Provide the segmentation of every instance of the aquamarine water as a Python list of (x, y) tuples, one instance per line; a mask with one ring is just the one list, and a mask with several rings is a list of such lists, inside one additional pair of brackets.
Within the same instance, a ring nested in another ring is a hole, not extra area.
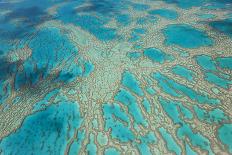
[(155, 10), (151, 10), (149, 13), (153, 15), (158, 15), (164, 18), (172, 20), (176, 20), (178, 17), (178, 15), (176, 11), (167, 9), (159, 9)]
[(171, 24), (164, 29), (163, 30), (166, 40), (165, 39), (165, 44), (168, 46), (173, 45), (177, 45), (184, 48), (197, 48), (207, 46), (212, 46), (213, 44), (213, 40), (204, 32), (187, 24), (175, 24), (171, 25)]
[(232, 154), (232, 52), (232, 0), (98, 0), (42, 0), (38, 1), (28, 0), (0, 0), (0, 155), (75, 155), (79, 154), (98, 155), (164, 155), (168, 154), (183, 155), (227, 155)]

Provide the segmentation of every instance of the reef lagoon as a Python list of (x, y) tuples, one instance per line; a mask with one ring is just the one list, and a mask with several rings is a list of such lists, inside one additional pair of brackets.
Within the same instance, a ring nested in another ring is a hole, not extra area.
[(232, 0), (37, 0), (0, 0), (0, 155), (7, 155), (114, 155), (227, 155), (232, 154)]

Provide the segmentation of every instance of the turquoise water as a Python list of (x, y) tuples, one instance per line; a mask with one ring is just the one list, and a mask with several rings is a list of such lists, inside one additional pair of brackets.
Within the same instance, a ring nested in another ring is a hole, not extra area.
[(107, 148), (105, 151), (105, 155), (119, 155), (120, 154), (118, 150), (117, 152), (117, 149), (113, 148)]
[(151, 10), (149, 13), (153, 15), (158, 15), (167, 19), (174, 20), (176, 20), (178, 17), (178, 15), (176, 11), (167, 9), (159, 9), (155, 10)]
[[(200, 66), (202, 69), (204, 73), (204, 76), (205, 80), (218, 86), (225, 89), (229, 89), (232, 83), (231, 79), (231, 75), (224, 73), (217, 69), (218, 68), (227, 69), (231, 70), (230, 66), (229, 68), (231, 61), (230, 63), (231, 58), (229, 57), (219, 57), (214, 60), (209, 56), (205, 55), (200, 55), (196, 57), (196, 61)], [(217, 68), (217, 64), (219, 64), (218, 66)]]
[(231, 139), (232, 133), (231, 135), (232, 125), (230, 124), (225, 124), (221, 126), (218, 131), (218, 136), (219, 138), (226, 147), (228, 148), (230, 153), (232, 152), (232, 146)]
[(78, 129), (82, 121), (82, 119), (79, 112), (79, 108), (77, 103), (69, 101), (63, 101), (53, 105), (41, 112), (36, 113), (27, 117), (24, 121), (21, 128), (6, 138), (2, 140), (1, 144), (1, 148), (5, 151), (6, 154), (34, 154), (32, 153), (41, 154), (47, 154), (52, 149), (55, 154), (64, 153), (66, 148), (65, 147), (69, 141), (66, 140), (72, 139), (74, 131)]
[(97, 147), (94, 141), (95, 141), (94, 138), (94, 134), (90, 134), (89, 141), (89, 142), (86, 147), (86, 149), (89, 155), (93, 155), (97, 153), (96, 150), (97, 152)]
[(229, 118), (224, 113), (221, 109), (214, 109), (210, 111), (207, 111), (203, 109), (198, 107), (199, 106), (194, 106), (194, 110), (199, 120), (204, 121), (208, 123), (220, 123), (224, 121), (224, 122), (228, 121)]
[(145, 107), (146, 112), (150, 114), (151, 112), (151, 106), (149, 101), (145, 98), (144, 98), (142, 102), (144, 109)]
[(140, 86), (140, 83), (139, 82), (133, 74), (127, 71), (123, 73), (122, 81), (122, 85), (128, 88), (129, 89), (133, 92), (140, 96), (143, 96), (144, 95), (143, 91)]
[(181, 149), (180, 146), (176, 143), (174, 139), (170, 134), (170, 133), (167, 132), (166, 129), (162, 128), (159, 128), (159, 131), (167, 144), (166, 143), (168, 150), (171, 150), (169, 151), (173, 152), (178, 155), (182, 154), (181, 153)]
[(193, 71), (183, 66), (179, 65), (175, 66), (172, 68), (172, 71), (173, 73), (178, 75), (186, 79), (191, 82), (193, 82), (193, 81), (195, 74)]
[(137, 148), (138, 148), (140, 154), (145, 154), (150, 155), (151, 153), (152, 155), (151, 150), (149, 146), (149, 144), (155, 144), (157, 143), (157, 139), (153, 132), (150, 132), (145, 135), (141, 137), (139, 137), (140, 142), (141, 143), (137, 144)]
[(176, 24), (174, 25), (169, 25), (164, 29), (163, 30), (166, 40), (165, 39), (165, 44), (168, 46), (173, 45), (177, 45), (184, 48), (198, 48), (204, 46), (211, 46), (213, 45), (213, 41), (206, 33), (191, 26), (186, 24)]
[(185, 147), (186, 151), (186, 154), (193, 155), (197, 155), (197, 153), (193, 150), (192, 149), (187, 143), (186, 145), (186, 149)]
[(217, 17), (213, 14), (196, 14), (200, 17), (198, 18), (205, 19), (211, 19)]
[(147, 48), (149, 49), (145, 49), (144, 52), (144, 56), (149, 57), (147, 58), (154, 62), (163, 63), (164, 63), (165, 59), (166, 60), (171, 58), (165, 53), (159, 49), (153, 48)]
[(232, 31), (231, 29), (232, 19), (223, 19), (225, 20), (215, 21), (211, 22), (210, 25), (211, 27), (220, 32), (230, 37), (231, 39), (232, 37)]
[(232, 0), (149, 0), (145, 1), (133, 0), (42, 0), (38, 1), (28, 0), (6, 1), (0, 0), (0, 154), (7, 155), (57, 155), (61, 154), (74, 155), (78, 154), (103, 155), (119, 155), (123, 154), (144, 155), (174, 154), (178, 155), (219, 154), (227, 155), (232, 154), (232, 128), (231, 124), (232, 78)]

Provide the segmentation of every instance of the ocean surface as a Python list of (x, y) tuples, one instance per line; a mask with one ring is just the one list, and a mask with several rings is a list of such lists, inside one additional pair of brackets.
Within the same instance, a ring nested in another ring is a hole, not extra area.
[(98, 155), (226, 155), (232, 154), (232, 0), (227, 0), (0, 0), (0, 155), (75, 155), (79, 154)]

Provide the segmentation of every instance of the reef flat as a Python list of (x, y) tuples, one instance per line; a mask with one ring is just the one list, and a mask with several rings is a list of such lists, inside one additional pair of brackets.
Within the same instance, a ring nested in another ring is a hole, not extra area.
[(43, 0), (39, 1), (27, 0), (16, 0), (8, 1), (0, 0), (0, 154), (5, 155), (57, 155), (61, 154), (70, 155), (84, 154), (95, 155), (148, 155), (152, 154), (159, 155), (167, 154), (184, 155), (208, 154), (213, 155), (227, 155), (232, 154), (232, 31), (232, 2), (228, 0), (126, 0), (66, 0)]

